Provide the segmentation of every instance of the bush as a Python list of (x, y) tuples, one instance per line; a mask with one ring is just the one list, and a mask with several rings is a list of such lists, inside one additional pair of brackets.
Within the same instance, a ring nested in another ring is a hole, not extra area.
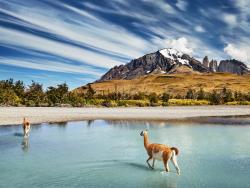
[(116, 101), (112, 100), (106, 100), (102, 102), (102, 106), (109, 107), (117, 107), (117, 105)]
[(167, 102), (162, 102), (162, 106), (169, 106), (169, 103)]
[(117, 105), (120, 106), (126, 106), (124, 107), (134, 106), (143, 107), (150, 106), (150, 103), (148, 101), (144, 100), (119, 100), (118, 102), (117, 100)]
[(231, 91), (232, 90), (229, 90), (224, 87), (221, 93), (222, 95), (223, 103), (232, 102), (233, 100), (233, 95)]
[(145, 100), (146, 98), (146, 94), (143, 92), (139, 92), (133, 96), (133, 99), (136, 100)]
[(186, 97), (184, 98), (189, 99), (196, 99), (196, 97), (195, 90), (191, 89), (190, 88), (187, 92)]
[(149, 100), (151, 104), (157, 104), (158, 102), (158, 97), (156, 93), (152, 93), (148, 96), (149, 98)]
[(213, 89), (212, 93), (209, 94), (209, 100), (210, 104), (216, 105), (221, 104), (223, 103), (223, 99), (221, 95), (221, 94), (214, 90)]
[(250, 105), (250, 101), (234, 101), (232, 102), (227, 102), (226, 105)]
[(209, 103), (210, 102), (206, 100), (202, 100), (186, 99), (170, 99), (168, 103), (169, 105), (178, 106), (178, 105), (182, 106), (197, 105), (208, 105)]

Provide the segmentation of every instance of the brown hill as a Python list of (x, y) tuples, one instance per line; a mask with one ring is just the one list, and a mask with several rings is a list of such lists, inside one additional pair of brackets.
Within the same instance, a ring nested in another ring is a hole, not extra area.
[[(189, 88), (198, 90), (198, 89), (202, 88), (206, 91), (210, 91), (214, 89), (218, 90), (225, 87), (234, 91), (240, 91), (244, 93), (250, 92), (250, 75), (239, 75), (227, 73), (205, 73), (201, 74), (187, 73), (178, 73), (176, 74), (159, 74), (143, 76), (135, 79), (129, 80), (114, 80), (92, 83), (91, 86), (96, 90), (97, 94), (107, 94), (113, 92), (118, 92), (125, 93), (134, 94), (138, 92), (143, 92), (148, 93), (155, 92), (158, 94), (165, 92), (167, 92), (175, 96), (178, 94), (181, 95), (187, 94), (186, 93)], [(87, 88), (85, 85), (74, 90), (74, 92), (81, 93), (86, 92)]]

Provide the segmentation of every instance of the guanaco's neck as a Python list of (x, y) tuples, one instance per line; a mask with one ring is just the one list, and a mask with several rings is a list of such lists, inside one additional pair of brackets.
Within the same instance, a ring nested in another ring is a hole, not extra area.
[(144, 146), (146, 149), (149, 144), (149, 139), (147, 134), (148, 133), (144, 134)]

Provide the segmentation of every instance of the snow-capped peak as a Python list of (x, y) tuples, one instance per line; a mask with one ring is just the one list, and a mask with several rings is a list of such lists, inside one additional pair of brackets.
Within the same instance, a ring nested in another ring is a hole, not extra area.
[(181, 58), (183, 54), (183, 53), (171, 48), (166, 48), (159, 51), (164, 57), (165, 57), (174, 61), (177, 61), (183, 64), (185, 64), (189, 65), (189, 64), (188, 60), (183, 59)]

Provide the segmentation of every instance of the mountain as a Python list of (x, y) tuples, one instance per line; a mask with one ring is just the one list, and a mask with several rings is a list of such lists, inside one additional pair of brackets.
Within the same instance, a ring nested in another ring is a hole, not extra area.
[(101, 82), (111, 80), (118, 80), (123, 79), (128, 80), (137, 78), (142, 76), (156, 74), (169, 74), (182, 73), (189, 74), (194, 73), (198, 74), (203, 73), (220, 72), (224, 72), (235, 73), (240, 75), (249, 73), (249, 70), (245, 64), (239, 61), (235, 60), (224, 60), (220, 62), (219, 67), (216, 60), (209, 61), (207, 56), (204, 58), (202, 63), (196, 59), (188, 55), (171, 48), (166, 48), (153, 53), (147, 54), (124, 65), (116, 66), (112, 68), (100, 78), (97, 82)]
[(174, 49), (169, 48), (167, 49), (163, 49), (159, 51), (149, 54), (147, 54), (124, 65), (116, 66), (112, 68), (98, 80), (99, 82), (116, 79), (132, 79), (137, 78), (141, 76), (153, 74), (178, 73), (182, 73), (205, 72), (209, 72), (209, 69), (203, 65), (197, 60), (193, 58), (186, 54), (184, 54)]
[[(209, 61), (208, 56), (203, 59), (202, 63), (194, 58), (173, 49), (167, 48), (169, 49), (163, 49), (153, 53), (147, 54), (124, 65), (116, 66), (112, 68), (98, 80), (90, 85), (96, 92), (96, 94), (106, 94), (114, 92), (133, 94), (140, 92), (150, 93), (155, 92), (159, 94), (167, 91), (170, 95), (184, 95), (191, 88), (197, 90), (202, 88), (206, 91), (211, 91), (214, 89), (222, 89), (225, 87), (234, 91), (250, 92), (250, 76), (248, 67), (242, 62), (235, 60), (223, 60), (218, 63), (214, 60)], [(87, 89), (86, 85), (73, 90), (78, 93), (85, 93)]]
[(234, 59), (232, 60), (225, 60), (221, 61), (219, 66), (218, 68), (218, 72), (227, 72), (241, 75), (246, 74), (248, 74), (250, 70), (249, 69), (245, 64), (241, 62)]

